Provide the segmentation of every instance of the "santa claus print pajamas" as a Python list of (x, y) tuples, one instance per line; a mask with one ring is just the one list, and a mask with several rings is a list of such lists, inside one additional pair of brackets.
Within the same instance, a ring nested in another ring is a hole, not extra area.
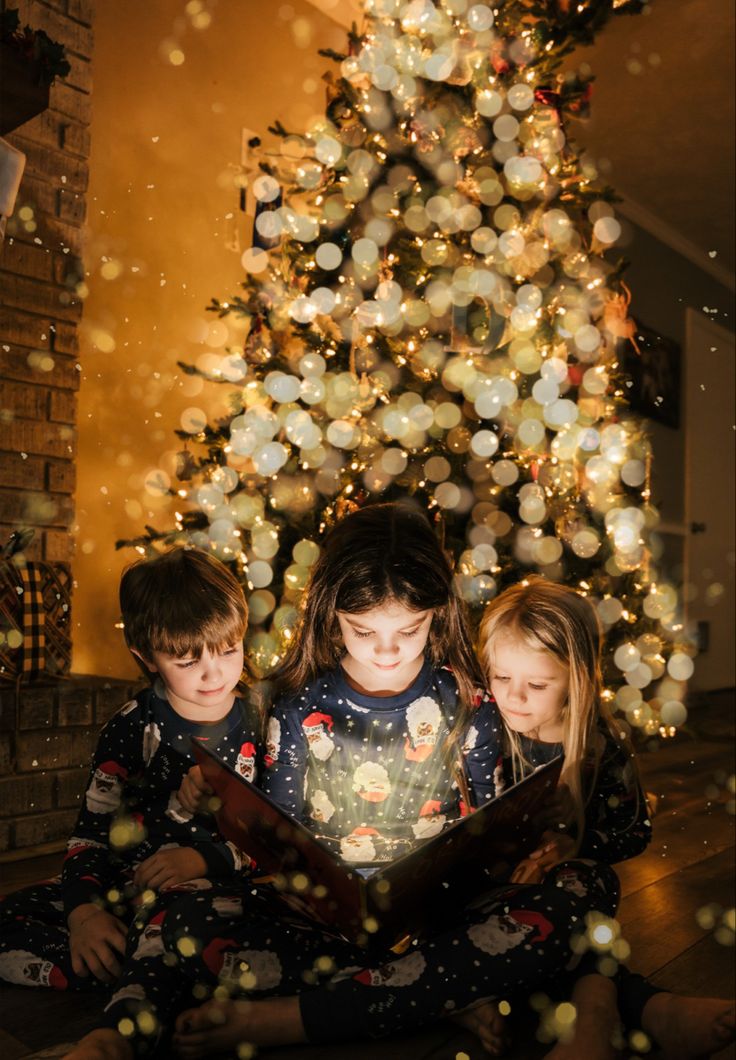
[[(71, 965), (67, 917), (76, 906), (93, 902), (109, 910), (129, 925), (128, 948), (121, 984), (129, 998), (143, 997), (142, 980), (154, 995), (163, 988), (161, 929), (167, 905), (191, 889), (210, 889), (213, 879), (235, 875), (242, 866), (242, 854), (217, 833), (213, 817), (186, 813), (175, 795), (194, 760), (189, 748), (191, 737), (202, 741), (250, 780), (255, 778), (259, 722), (255, 711), (245, 699), (237, 698), (226, 718), (214, 725), (198, 725), (179, 717), (167, 702), (163, 685), (157, 682), (155, 689), (146, 689), (122, 707), (103, 729), (94, 756), (90, 776), (61, 877), (12, 894), (0, 901), (0, 978), (11, 983), (73, 990), (102, 985), (96, 979), (76, 976)], [(134, 918), (132, 877), (139, 864), (157, 851), (175, 846), (196, 848), (207, 864), (208, 878), (189, 882), (157, 896), (156, 904)], [(109, 837), (112, 823), (121, 839), (113, 846)], [(112, 888), (120, 895), (114, 902), (108, 897)]]
[[(187, 896), (169, 911), (162, 938), (191, 981), (225, 982), (235, 994), (257, 997), (298, 993), (308, 1040), (318, 1042), (382, 1035), (427, 1023), (488, 997), (502, 997), (543, 984), (570, 960), (570, 937), (592, 908), (613, 916), (618, 901), (618, 880), (609, 866), (570, 860), (548, 874), (542, 885), (506, 885), (496, 888), (470, 909), (459, 908), (452, 922), (429, 939), (413, 945), (405, 955), (366, 952), (286, 910), (276, 897), (255, 888), (245, 894), (246, 914), (239, 920), (217, 908), (208, 894)], [(442, 748), (457, 711), (457, 687), (451, 672), (425, 664), (414, 683), (402, 694), (385, 698), (362, 695), (349, 687), (341, 668), (320, 678), (295, 697), (274, 706), (268, 729), (263, 790), (350, 862), (389, 861), (466, 812)], [(476, 806), (498, 794), (503, 787), (501, 722), (494, 702), (481, 694), (462, 751), (465, 772)], [(198, 941), (192, 956), (181, 956), (180, 940), (187, 935)]]

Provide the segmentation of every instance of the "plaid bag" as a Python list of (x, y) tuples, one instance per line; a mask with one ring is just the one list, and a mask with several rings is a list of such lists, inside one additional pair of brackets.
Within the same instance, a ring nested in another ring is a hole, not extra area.
[(71, 663), (71, 572), (67, 565), (44, 562), (24, 562), (19, 556), (12, 556), (0, 560), (0, 681), (16, 681), (42, 674), (56, 676), (68, 673)]

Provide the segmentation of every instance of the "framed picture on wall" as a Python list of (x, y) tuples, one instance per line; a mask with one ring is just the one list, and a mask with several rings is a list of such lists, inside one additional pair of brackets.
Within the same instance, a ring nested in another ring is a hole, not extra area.
[(639, 353), (629, 341), (622, 343), (621, 362), (623, 370), (629, 378), (626, 384), (626, 392), (631, 408), (643, 416), (675, 429), (680, 426), (681, 404), (682, 358), (680, 345), (672, 339), (661, 335), (656, 331), (638, 323), (635, 332)]

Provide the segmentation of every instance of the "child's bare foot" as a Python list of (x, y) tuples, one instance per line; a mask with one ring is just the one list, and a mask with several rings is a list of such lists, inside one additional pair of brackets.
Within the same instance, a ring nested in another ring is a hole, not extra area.
[(659, 993), (650, 998), (644, 1008), (642, 1017), (643, 1029), (659, 1046), (664, 1056), (673, 1060), (694, 1060), (701, 1057), (708, 1057), (721, 1050), (736, 1039), (736, 1008), (733, 1002), (711, 998), (685, 997), (668, 993)]
[(560, 1040), (546, 1056), (546, 1060), (580, 1060), (581, 1056), (588, 1060), (614, 1060), (618, 1054), (614, 1043), (618, 1033), (619, 1023), (616, 988), (609, 978), (597, 974), (584, 976), (576, 982), (572, 995), (572, 1000), (576, 1013), (573, 1033), (570, 1038)]
[(497, 1003), (487, 1000), (448, 1018), (454, 1022), (464, 1027), (477, 1036), (486, 1052), (493, 1056), (502, 1056), (508, 1047), (509, 1039), (506, 1021), (499, 1011)]
[(178, 1054), (190, 1059), (235, 1050), (241, 1044), (273, 1045), (303, 1043), (306, 1039), (297, 997), (276, 998), (256, 1001), (242, 1000), (210, 1001), (198, 1008), (185, 1011), (177, 1018), (173, 1044)]
[(64, 1060), (132, 1060), (134, 1054), (131, 1044), (115, 1030), (111, 1028), (99, 1028), (89, 1033), (65, 1056)]

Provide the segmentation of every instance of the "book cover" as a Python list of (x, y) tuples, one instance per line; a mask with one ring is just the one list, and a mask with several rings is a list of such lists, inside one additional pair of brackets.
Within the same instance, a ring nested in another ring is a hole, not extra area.
[(324, 926), (363, 946), (391, 947), (405, 937), (430, 931), (443, 923), (460, 904), (465, 904), (492, 886), (507, 881), (514, 866), (536, 848), (547, 823), (541, 819), (557, 787), (563, 758), (557, 757), (495, 799), (491, 800), (393, 861), (362, 866), (342, 861), (303, 825), (201, 744), (193, 742), (192, 751), (216, 797), (216, 816), (221, 833), (255, 861), (258, 875), (267, 874), (289, 905)]

